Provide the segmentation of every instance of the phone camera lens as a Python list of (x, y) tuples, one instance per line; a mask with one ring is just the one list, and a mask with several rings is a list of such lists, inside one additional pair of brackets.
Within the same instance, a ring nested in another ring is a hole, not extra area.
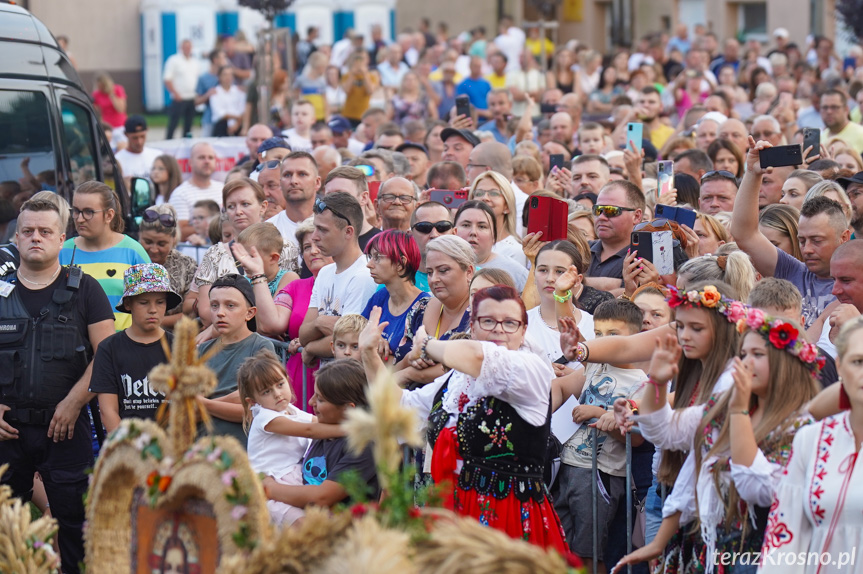
[(531, 203), (531, 207), (533, 208), (537, 208), (538, 206), (538, 199), (536, 198), (532, 198)]

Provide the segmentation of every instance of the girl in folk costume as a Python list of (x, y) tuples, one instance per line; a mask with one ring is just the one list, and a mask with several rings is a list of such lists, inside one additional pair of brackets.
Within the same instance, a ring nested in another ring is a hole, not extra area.
[[(761, 573), (802, 574), (863, 573), (863, 559), (857, 555), (863, 545), (863, 498), (855, 487), (863, 478), (863, 465), (857, 468), (859, 446), (863, 438), (863, 317), (858, 316), (844, 325), (836, 341), (841, 413), (827, 418), (800, 431), (794, 439), (792, 453), (776, 488), (764, 538)], [(818, 560), (808, 558), (811, 551)]]
[[(496, 285), (479, 290), (474, 296), (471, 309), (471, 340), (443, 341), (428, 336), (423, 327), (417, 331), (412, 352), (406, 356), (418, 369), (430, 364), (445, 364), (451, 371), (416, 391), (403, 391), (402, 403), (416, 408), (421, 419), (427, 421), (429, 442), (433, 447), (431, 473), (434, 481), (444, 489), (445, 506), (459, 514), (476, 518), (483, 524), (499, 529), (514, 537), (567, 554), (563, 530), (543, 482), (544, 461), (550, 427), (552, 366), (541, 350), (527, 346), (524, 338), (527, 321), (526, 311), (517, 291), (511, 287)], [(380, 362), (376, 350), (384, 324), (378, 325), (380, 310), (374, 309), (360, 339), (363, 361), (371, 377)]]
[[(765, 316), (762, 312), (721, 296), (716, 290), (707, 287), (682, 293), (673, 289), (668, 303), (673, 307), (687, 306), (713, 309), (742, 333), (739, 356), (733, 360), (733, 388), (712, 395), (704, 405), (690, 407), (673, 414), (665, 398), (665, 380), (676, 371), (672, 360), (682, 351), (673, 337), (659, 342), (650, 368), (652, 389), (648, 387), (640, 406), (644, 414), (637, 418), (644, 437), (663, 447), (674, 449), (691, 449), (664, 508), (665, 521), (651, 544), (624, 558), (622, 562), (628, 564), (658, 556), (681, 523), (696, 520), (700, 527), (696, 535), (673, 542), (666, 549), (666, 572), (691, 571), (754, 572), (767, 517), (767, 509), (780, 471), (787, 459), (793, 437), (799, 428), (813, 422), (805, 407), (818, 391), (816, 376), (822, 364), (815, 346), (802, 340), (800, 327), (790, 322)], [(717, 551), (719, 556), (736, 554), (739, 561), (729, 564), (715, 561)]]

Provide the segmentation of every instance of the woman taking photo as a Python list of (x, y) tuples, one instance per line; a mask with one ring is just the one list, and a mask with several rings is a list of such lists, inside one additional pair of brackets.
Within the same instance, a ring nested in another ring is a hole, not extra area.
[[(222, 192), (225, 215), (233, 230), (233, 237), (237, 237), (244, 230), (255, 223), (261, 223), (268, 204), (263, 190), (258, 183), (248, 178), (241, 178), (225, 185)], [(209, 248), (204, 255), (195, 277), (195, 283), (198, 288), (197, 312), (205, 326), (209, 326), (211, 322), (208, 293), (211, 285), (223, 275), (240, 273), (229, 243), (219, 242)], [(297, 272), (297, 251), (292, 242), (285, 241), (279, 261), (280, 269)]]
[[(433, 239), (428, 243), (426, 259), (429, 288), (433, 297), (420, 299), (410, 310), (406, 319), (405, 342), (413, 342), (420, 327), (443, 341), (458, 333), (465, 333), (470, 325), (470, 284), (475, 271), (475, 253), (465, 240), (453, 235), (445, 235)], [(396, 380), (403, 386), (408, 383), (426, 384), (444, 373), (442, 366), (430, 361), (424, 364), (414, 361), (412, 365), (405, 356), (396, 366)]]
[(176, 159), (172, 156), (168, 154), (164, 154), (155, 158), (153, 165), (150, 172), (150, 178), (156, 189), (155, 205), (159, 205), (170, 202), (170, 195), (182, 182), (182, 176), (181, 169)]
[[(427, 438), (432, 447), (431, 476), (443, 494), (445, 507), (461, 515), (473, 518), (512, 537), (555, 550), (566, 556), (568, 551), (560, 521), (551, 503), (543, 478), (544, 459), (550, 428), (550, 395), (553, 370), (542, 352), (536, 352), (525, 345), (527, 313), (517, 291), (498, 285), (477, 291), (472, 302), (471, 340), (444, 341), (428, 335), (424, 327), (420, 328), (408, 359), (418, 365), (430, 362), (447, 365), (453, 371), (418, 390), (402, 392), (402, 404), (416, 408), (419, 422), (428, 424)], [(379, 311), (375, 310), (359, 339), (364, 365), (380, 365), (376, 344), (380, 340)]]
[[(72, 204), (72, 218), (78, 236), (67, 240), (60, 251), (59, 258), (61, 265), (68, 265), (73, 262), (98, 281), (107, 295), (112, 307), (116, 308), (121, 301), (124, 290), (123, 276), (128, 267), (143, 263), (150, 263), (150, 259), (143, 247), (136, 241), (123, 233), (124, 227), (119, 198), (106, 184), (96, 181), (88, 181), (75, 188)], [(115, 330), (123, 330), (131, 325), (131, 314), (117, 311), (115, 315)], [(19, 276), (26, 283), (33, 284), (23, 277)]]
[[(192, 258), (180, 253), (175, 249), (180, 238), (180, 231), (177, 223), (175, 209), (169, 204), (163, 204), (148, 208), (144, 213), (140, 227), (140, 243), (150, 258), (152, 263), (160, 264), (166, 268), (172, 290), (184, 298), (191, 286), (197, 269), (197, 262)], [(182, 303), (176, 307), (168, 310), (161, 323), (162, 327), (172, 328), (182, 315)]]
[(494, 253), (493, 248), (497, 240), (498, 234), (497, 220), (494, 212), (488, 204), (478, 200), (469, 200), (461, 205), (455, 215), (454, 222), (457, 235), (469, 243), (476, 255), (476, 265), (480, 267), (491, 267), (503, 269), (512, 276), (520, 293), (523, 290), (527, 280), (528, 273), (527, 268), (509, 258)]
[(526, 267), (526, 260), (522, 250), (522, 245), (516, 231), (517, 219), (518, 215), (514, 193), (510, 183), (499, 173), (492, 171), (485, 171), (475, 179), (470, 189), (468, 200), (479, 200), (488, 205), (494, 211), (497, 230), (497, 236), (493, 249), (494, 253), (517, 262)]
[[(841, 558), (860, 548), (863, 532), (859, 518), (863, 507), (859, 493), (853, 485), (859, 484), (860, 473), (855, 473), (860, 444), (863, 440), (863, 340), (863, 318), (857, 316), (843, 326), (836, 341), (838, 355), (836, 363), (840, 376), (839, 413), (801, 430), (794, 438), (789, 462), (777, 485), (764, 539), (762, 572), (766, 574), (851, 573), (863, 572), (861, 562), (842, 565)], [(789, 566), (785, 561), (776, 562), (784, 553), (798, 555), (833, 556), (833, 564), (822, 565), (818, 562), (804, 562)]]
[(386, 230), (374, 236), (367, 245), (365, 250), (369, 260), (367, 266), (375, 283), (385, 286), (371, 297), (362, 313), (367, 319), (373, 307), (382, 308), (382, 320), (388, 322), (383, 334), (387, 341), (394, 363), (400, 361), (410, 349), (410, 345), (405, 338), (405, 321), (409, 311), (419, 300), (430, 298), (429, 293), (419, 290), (415, 284), (415, 277), (421, 261), (421, 257), (418, 246), (410, 233), (396, 230)]

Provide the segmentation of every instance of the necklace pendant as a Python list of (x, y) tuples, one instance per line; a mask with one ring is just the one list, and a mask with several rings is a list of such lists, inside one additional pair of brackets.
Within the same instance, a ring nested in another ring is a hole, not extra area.
[(465, 407), (469, 402), (470, 400), (466, 393), (462, 392), (459, 397), (458, 400), (458, 408), (459, 412), (463, 412)]

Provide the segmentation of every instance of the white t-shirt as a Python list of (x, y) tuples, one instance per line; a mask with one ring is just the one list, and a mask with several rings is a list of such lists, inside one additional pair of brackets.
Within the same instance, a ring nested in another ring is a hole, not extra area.
[(171, 56), (166, 60), (163, 76), (163, 81), (171, 81), (173, 88), (183, 100), (195, 99), (196, 91), (197, 81), (200, 74), (199, 64), (199, 60), (193, 57), (186, 58), (183, 54), (179, 53)]
[(295, 127), (282, 131), (282, 135), (286, 138), (293, 152), (300, 151), (312, 152), (312, 143), (310, 139), (301, 136), (296, 132)]
[(492, 251), (500, 256), (511, 260), (526, 268), (527, 266), (527, 261), (523, 251), (522, 246), (514, 236), (510, 235), (494, 244)]
[(366, 267), (367, 259), (365, 255), (360, 255), (352, 265), (340, 273), (336, 273), (336, 263), (324, 266), (319, 272), (312, 291), (309, 308), (317, 308), (319, 315), (338, 316), (349, 314), (361, 314), (369, 300), (375, 292), (378, 286), (371, 277), (370, 270)]
[(356, 156), (358, 156), (363, 153), (366, 144), (352, 137), (348, 139), (348, 150)]
[(120, 165), (124, 177), (149, 177), (155, 159), (164, 152), (153, 148), (144, 147), (141, 153), (131, 153), (128, 149), (124, 149), (116, 153), (115, 157)]
[(290, 219), (284, 210), (280, 212), (266, 221), (266, 222), (275, 225), (281, 234), (284, 240), (291, 242), (300, 250), (296, 236), (296, 231), (302, 221), (300, 222), (295, 222)]
[[(560, 344), (560, 332), (551, 328), (544, 322), (540, 312), (540, 305), (527, 311), (528, 321), (527, 333), (535, 343), (544, 350), (549, 361), (553, 362), (560, 358), (563, 354)], [(578, 324), (579, 331), (586, 340), (594, 340), (594, 324), (592, 315), (580, 309), (581, 317)], [(566, 364), (574, 369), (581, 364), (573, 361)]]
[(262, 473), (278, 478), (284, 476), (290, 472), (294, 466), (301, 464), (306, 451), (312, 441), (307, 438), (283, 435), (266, 431), (265, 428), (270, 422), (279, 417), (285, 417), (295, 422), (306, 423), (315, 421), (313, 415), (302, 411), (291, 405), (283, 412), (279, 412), (268, 409), (256, 404), (251, 407), (253, 418), (249, 429), (247, 449), (250, 463), (255, 472)]
[(195, 203), (201, 200), (207, 199), (212, 200), (221, 206), (222, 204), (222, 194), (223, 182), (211, 180), (208, 188), (202, 189), (193, 184), (190, 179), (177, 187), (172, 193), (170, 197), (170, 204), (175, 208), (178, 221), (189, 221), (191, 217), (191, 213)]
[(824, 352), (830, 355), (835, 360), (838, 354), (838, 352), (833, 342), (831, 341), (829, 336), (831, 329), (829, 318), (827, 318), (823, 323), (822, 331), (819, 339), (816, 344)]

